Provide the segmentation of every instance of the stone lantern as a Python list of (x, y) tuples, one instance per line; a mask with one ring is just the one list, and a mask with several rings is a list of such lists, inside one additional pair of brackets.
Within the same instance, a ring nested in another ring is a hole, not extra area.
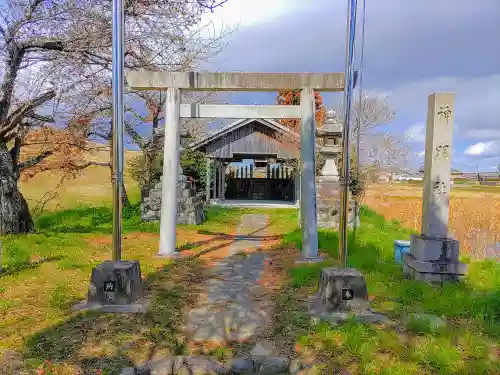
[[(333, 111), (328, 111), (326, 119), (322, 128), (318, 128), (316, 132), (319, 149), (319, 154), (325, 159), (325, 163), (317, 179), (317, 215), (318, 227), (323, 228), (338, 228), (340, 215), (340, 190), (339, 173), (337, 164), (340, 160), (342, 153), (342, 137), (343, 125), (335, 121)], [(355, 202), (350, 199), (348, 218), (350, 228), (353, 223), (354, 217)]]
[(336, 164), (342, 152), (342, 134), (343, 126), (337, 122), (333, 117), (333, 111), (328, 111), (327, 116), (322, 128), (317, 129), (317, 138), (320, 144), (319, 154), (324, 157), (325, 163), (320, 173), (319, 180), (324, 181), (335, 182), (339, 181), (339, 172)]
[[(192, 137), (189, 131), (187, 130), (181, 130), (180, 133), (180, 143), (179, 152), (181, 152), (185, 150), (185, 149), (183, 146), (183, 139), (191, 139)], [(179, 180), (181, 181), (185, 180), (185, 176), (183, 176), (183, 172), (182, 167), (183, 166), (179, 165)]]

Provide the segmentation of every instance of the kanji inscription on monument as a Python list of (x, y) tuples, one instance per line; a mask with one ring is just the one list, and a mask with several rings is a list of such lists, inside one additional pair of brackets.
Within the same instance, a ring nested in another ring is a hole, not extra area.
[(446, 123), (451, 119), (452, 115), (452, 110), (450, 107), (450, 105), (441, 105), (437, 113), (437, 119), (444, 119)]
[(112, 280), (109, 280), (104, 282), (104, 291), (107, 292), (116, 292), (116, 281)]
[(445, 145), (441, 145), (437, 146), (435, 150), (434, 159), (442, 158), (443, 159), (449, 159), (449, 153), (450, 145), (446, 144)]
[[(429, 97), (429, 109), (427, 122), (424, 178), (424, 196), (422, 222), (422, 234), (428, 237), (437, 237), (446, 238), (448, 234), (450, 180), (451, 172), (451, 160), (450, 156), (452, 144), (453, 124), (452, 120), (453, 116), (453, 109), (454, 94), (442, 93), (444, 94), (434, 94)], [(437, 112), (436, 116), (433, 115)]]
[(354, 293), (352, 289), (342, 289), (342, 300), (352, 300), (354, 297)]

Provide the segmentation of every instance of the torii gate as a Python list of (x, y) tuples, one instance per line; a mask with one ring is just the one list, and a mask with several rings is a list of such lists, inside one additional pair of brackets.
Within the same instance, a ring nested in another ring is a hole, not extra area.
[[(345, 73), (218, 73), (129, 71), (126, 76), (129, 87), (138, 90), (167, 90), (165, 125), (162, 197), (161, 206), (159, 255), (174, 256), (179, 254), (176, 249), (177, 186), (180, 160), (179, 150), (180, 140), (180, 118), (230, 118), (234, 119), (251, 118), (271, 119), (284, 118), (301, 118), (300, 135), (300, 213), (302, 233), (302, 256), (304, 261), (314, 261), (319, 259), (316, 206), (315, 153), (315, 110), (314, 91), (340, 92), (344, 91), (345, 81)], [(300, 106), (268, 105), (236, 105), (180, 104), (181, 90), (190, 91), (227, 91), (272, 92), (283, 90), (300, 91)]]

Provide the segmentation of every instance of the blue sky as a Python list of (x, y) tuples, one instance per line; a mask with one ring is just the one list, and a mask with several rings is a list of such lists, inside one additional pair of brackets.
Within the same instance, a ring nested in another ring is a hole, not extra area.
[[(456, 93), (453, 167), (465, 170), (475, 170), (477, 159), (482, 170), (493, 170), (500, 162), (500, 41), (500, 0), (370, 0), (367, 9), (364, 81), (365, 89), (389, 95), (397, 114), (395, 122), (379, 130), (412, 135), (411, 145), (416, 153), (424, 150), (424, 143), (427, 96), (433, 92), (451, 91)], [(213, 71), (290, 72), (310, 72), (343, 71), (345, 54), (346, 0), (229, 0), (222, 8), (205, 18), (214, 21), (216, 25), (239, 25), (238, 30), (231, 36), (228, 47), (214, 59), (208, 68)], [(274, 95), (241, 94), (232, 98), (235, 103), (273, 103)], [(342, 94), (332, 94), (325, 97), (327, 105), (341, 99)]]

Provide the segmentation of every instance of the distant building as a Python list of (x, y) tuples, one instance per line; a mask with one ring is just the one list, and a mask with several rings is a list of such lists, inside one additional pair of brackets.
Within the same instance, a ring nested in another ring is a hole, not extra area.
[(493, 184), (500, 183), (500, 176), (498, 172), (452, 172), (451, 177), (452, 181), (457, 182), (478, 182), (485, 185), (489, 184)]

